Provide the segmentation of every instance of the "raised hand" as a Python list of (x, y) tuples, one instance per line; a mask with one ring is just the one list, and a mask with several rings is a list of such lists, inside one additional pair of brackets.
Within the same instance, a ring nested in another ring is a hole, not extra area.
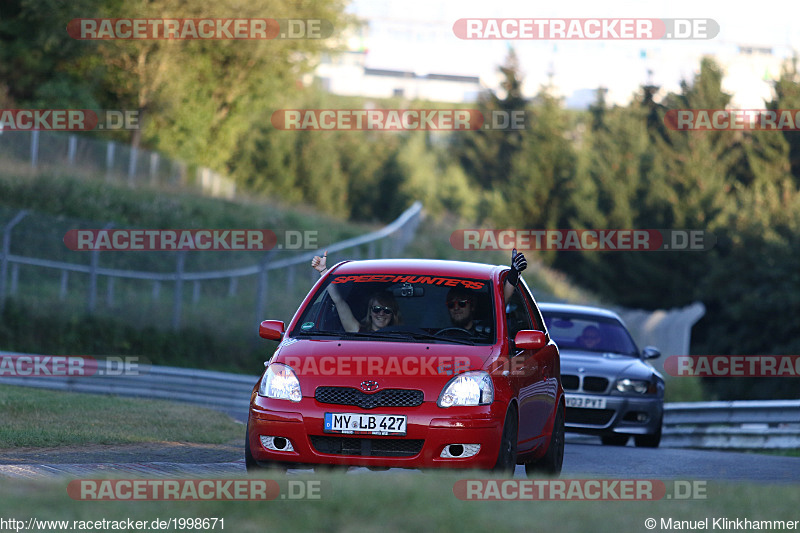
[[(516, 247), (512, 251), (512, 258), (510, 271), (505, 281), (512, 287), (516, 287), (519, 280), (520, 273), (527, 268), (527, 261), (523, 254), (517, 252)], [(513, 288), (508, 291), (513, 294)]]
[(516, 249), (512, 249), (512, 268), (520, 272), (524, 271), (527, 267), (527, 261), (525, 257), (522, 253), (518, 253)]
[(318, 256), (314, 256), (311, 262), (311, 266), (319, 272), (322, 273), (327, 269), (326, 263), (327, 257), (327, 249), (322, 257)]

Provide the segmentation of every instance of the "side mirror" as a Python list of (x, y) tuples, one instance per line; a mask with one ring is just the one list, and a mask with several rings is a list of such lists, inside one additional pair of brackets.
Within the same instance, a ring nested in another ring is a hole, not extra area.
[(661, 356), (661, 352), (656, 347), (650, 346), (646, 346), (642, 351), (642, 359), (653, 359), (657, 358)]
[(516, 349), (531, 350), (538, 350), (544, 347), (547, 343), (544, 331), (532, 330), (521, 330), (516, 335), (514, 341)]
[(269, 340), (281, 340), (282, 337), (285, 331), (285, 325), (283, 321), (273, 320), (263, 320), (259, 327), (259, 336)]

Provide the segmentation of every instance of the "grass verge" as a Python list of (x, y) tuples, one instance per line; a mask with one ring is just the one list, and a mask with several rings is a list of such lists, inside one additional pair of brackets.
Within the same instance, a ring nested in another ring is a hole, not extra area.
[(222, 444), (243, 438), (244, 430), (242, 425), (220, 412), (191, 405), (157, 400), (124, 398), (77, 393), (69, 393), (22, 387), (2, 386), (0, 390), (0, 448), (25, 447), (48, 447), (99, 444), (129, 444), (149, 442), (174, 442)]
[[(611, 533), (654, 530), (645, 526), (647, 519), (656, 519), (656, 531), (662, 531), (662, 520), (698, 522), (708, 520), (708, 529), (713, 529), (713, 519), (796, 520), (796, 492), (782, 486), (748, 483), (709, 483), (706, 500), (613, 501), (462, 501), (454, 496), (453, 487), (458, 478), (487, 478), (484, 473), (466, 474), (402, 472), (290, 476), (277, 479), (285, 499), (257, 502), (201, 501), (103, 501), (95, 502), (71, 500), (66, 491), (68, 480), (0, 482), (0, 510), (6, 516), (21, 520), (31, 516), (41, 520), (68, 520), (71, 526), (77, 521), (116, 520), (168, 520), (172, 518), (214, 518), (224, 520), (214, 528), (240, 532), (290, 531), (365, 532), (428, 532), (542, 531)], [(305, 480), (320, 482), (319, 500), (291, 500), (284, 489), (290, 480), (295, 485)]]

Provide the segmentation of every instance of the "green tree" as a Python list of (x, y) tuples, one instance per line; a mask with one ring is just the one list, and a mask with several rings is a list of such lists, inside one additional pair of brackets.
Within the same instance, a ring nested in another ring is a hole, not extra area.
[(574, 180), (577, 166), (577, 157), (567, 133), (569, 129), (569, 119), (559, 99), (551, 95), (546, 87), (533, 100), (527, 112), (527, 122), (520, 149), (512, 159), (507, 183), (497, 186), (503, 196), (503, 204), (495, 206), (492, 219), (499, 226), (539, 228), (556, 228), (566, 220), (570, 198), (575, 186)]
[[(271, 109), (258, 116), (254, 128), (238, 147), (232, 159), (231, 173), (235, 179), (249, 189), (294, 203), (308, 203), (323, 212), (359, 220), (390, 220), (408, 207), (406, 193), (400, 189), (405, 181), (405, 168), (396, 160), (404, 138), (396, 133), (351, 130), (345, 131), (310, 131), (277, 129), (270, 123)], [(313, 88), (294, 91), (282, 105), (287, 108), (320, 109), (362, 107), (363, 101), (338, 98)]]
[[(796, 54), (791, 60), (786, 63), (782, 69), (781, 76), (774, 84), (775, 96), (772, 101), (767, 103), (767, 108), (773, 110), (781, 109), (788, 110), (795, 110), (800, 109), (800, 73), (798, 73), (798, 58)], [(800, 131), (794, 130), (788, 130), (782, 133), (789, 146), (789, 161), (791, 173), (796, 184), (800, 187)], [(795, 125), (799, 130), (800, 126)]]
[(427, 212), (436, 218), (440, 218), (449, 212), (471, 220), (475, 216), (478, 201), (466, 175), (458, 165), (451, 161), (446, 151), (440, 144), (430, 144), (428, 132), (411, 132), (405, 136), (402, 149), (399, 154), (399, 160), (403, 167), (406, 178), (401, 187), (403, 194), (408, 197), (421, 200)]
[[(476, 130), (453, 136), (452, 149), (459, 164), (468, 177), (483, 191), (492, 191), (508, 183), (515, 155), (522, 149), (523, 131), (518, 129), (505, 129), (481, 128)], [(499, 69), (504, 78), (501, 86), (504, 93), (503, 99), (493, 91), (487, 90), (479, 95), (477, 107), (488, 124), (494, 116), (511, 118), (516, 113), (525, 112), (527, 102), (522, 93), (522, 78), (516, 53), (512, 47), (503, 66)], [(479, 216), (485, 218), (490, 207), (484, 205)]]
[[(572, 211), (565, 227), (577, 229), (650, 229), (646, 222), (648, 197), (653, 194), (647, 175), (651, 170), (653, 151), (649, 138), (646, 118), (649, 112), (647, 106), (635, 104), (627, 108), (615, 107), (610, 109), (605, 105), (604, 92), (600, 88), (597, 101), (590, 107), (591, 127), (585, 135), (571, 203)], [(568, 272), (590, 289), (613, 301), (629, 301), (644, 289), (650, 298), (655, 297), (652, 277), (659, 274), (662, 257), (656, 258), (640, 253), (600, 252), (561, 252), (556, 255), (554, 266)]]
[(92, 43), (75, 40), (68, 35), (65, 29), (67, 21), (71, 19), (104, 12), (102, 0), (78, 0), (67, 2), (56, 0), (4, 0), (0, 5), (0, 79), (4, 80), (6, 99), (17, 107), (46, 108), (81, 108), (98, 109), (110, 103), (107, 95), (96, 89), (107, 72), (102, 66), (92, 69), (79, 68), (80, 61), (95, 50)]
[(230, 165), (233, 152), (254, 126), (254, 119), (281, 101), (281, 95), (294, 89), (300, 76), (309, 69), (319, 52), (334, 45), (329, 39), (217, 40), (74, 40), (64, 30), (69, 20), (82, 17), (145, 18), (315, 18), (328, 20), (339, 32), (350, 20), (344, 13), (344, 0), (313, 0), (305, 2), (218, 0), (78, 0), (67, 2), (56, 0), (8, 0), (0, 9), (0, 75), (15, 80), (8, 87), (9, 97), (18, 104), (49, 108), (56, 107), (120, 108), (138, 110), (141, 128), (132, 132), (130, 140), (137, 146), (140, 142), (182, 158), (223, 171)]
[[(721, 89), (722, 73), (711, 60), (703, 60), (699, 74), (690, 82), (683, 82), (681, 93), (668, 95), (660, 105), (653, 102), (651, 88), (643, 86), (639, 101), (608, 120), (609, 133), (595, 132), (591, 146), (591, 168), (588, 173), (597, 190), (597, 210), (610, 228), (685, 230), (702, 230), (715, 234), (724, 227), (723, 217), (726, 207), (735, 202), (734, 185), (748, 181), (743, 177), (750, 171), (741, 169), (744, 150), (733, 132), (675, 131), (662, 127), (667, 109), (724, 109), (731, 97)], [(708, 253), (666, 252), (631, 252), (597, 253), (583, 259), (581, 279), (600, 278), (590, 283), (592, 287), (623, 305), (648, 308), (683, 306), (699, 298), (697, 280), (702, 278), (714, 256)]]
[[(770, 181), (761, 180), (739, 195), (739, 202), (726, 213), (725, 222), (728, 228), (725, 245), (717, 248), (718, 261), (699, 284), (707, 310), (706, 316), (694, 327), (693, 350), (697, 353), (738, 355), (797, 354), (800, 347), (793, 318), (800, 312), (800, 195), (787, 171), (783, 180)], [(715, 398), (726, 399), (800, 398), (800, 379), (785, 378), (705, 380)]]
[[(223, 40), (201, 40), (178, 41), (110, 41), (98, 49), (99, 56), (116, 68), (112, 88), (120, 100), (140, 111), (145, 128), (142, 134), (146, 141), (156, 141), (161, 149), (218, 170), (225, 170), (236, 147), (252, 130), (255, 119), (281, 102), (281, 95), (294, 89), (301, 74), (309, 69), (317, 54), (333, 44), (324, 39)], [(328, 20), (338, 29), (345, 24), (343, 0), (316, 0), (302, 3), (265, 0), (254, 2), (243, 0), (138, 0), (120, 5), (120, 12), (138, 16), (166, 17), (179, 10), (183, 17), (240, 18), (318, 18)]]
[[(797, 180), (792, 167), (792, 132), (754, 131), (743, 135), (742, 143), (753, 177), (752, 182), (735, 184), (735, 201), (727, 206), (720, 229), (721, 241), (714, 251), (717, 260), (698, 286), (708, 311), (706, 317), (695, 326), (695, 350), (704, 353), (735, 354), (795, 354), (800, 347), (792, 321), (785, 318), (800, 312), (800, 197)], [(799, 398), (798, 379), (748, 379), (705, 380), (715, 398), (724, 399)], [(775, 98), (766, 104), (768, 109), (787, 109), (797, 91), (797, 78), (790, 65), (775, 86)]]

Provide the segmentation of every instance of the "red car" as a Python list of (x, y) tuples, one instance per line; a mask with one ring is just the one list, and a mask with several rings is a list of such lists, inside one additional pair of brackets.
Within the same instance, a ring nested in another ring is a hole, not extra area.
[(512, 472), (517, 464), (525, 464), (527, 473), (559, 474), (563, 460), (565, 400), (560, 378), (560, 360), (557, 345), (550, 339), (535, 301), (523, 281), (515, 288), (504, 283), (509, 267), (449, 261), (392, 259), (343, 262), (327, 270), (310, 292), (287, 327), (281, 321), (262, 321), (260, 336), (281, 341), (252, 392), (245, 445), (246, 464), (249, 471), (267, 467), (285, 468), (331, 465), (420, 468), (476, 468)]

